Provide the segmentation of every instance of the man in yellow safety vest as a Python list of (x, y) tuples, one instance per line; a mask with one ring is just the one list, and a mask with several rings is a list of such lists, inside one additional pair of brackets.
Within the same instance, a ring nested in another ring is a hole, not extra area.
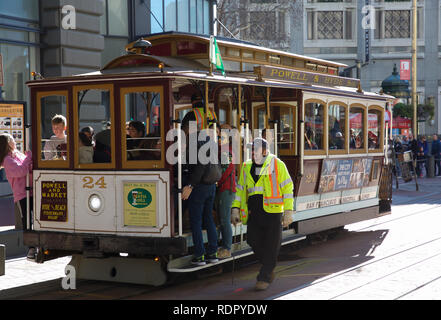
[[(207, 117), (205, 114), (205, 106), (204, 102), (201, 97), (197, 94), (193, 94), (191, 98), (192, 110), (185, 115), (182, 121), (183, 125), (191, 121), (196, 121), (197, 125), (197, 131), (202, 130), (208, 128), (210, 124), (208, 121), (217, 121), (217, 118), (215, 112), (209, 108)], [(207, 118), (204, 122), (205, 115)]]
[(245, 162), (242, 166), (234, 200), (232, 204), (231, 220), (234, 225), (241, 221), (247, 225), (247, 242), (252, 248), (262, 266), (257, 277), (256, 290), (265, 290), (274, 279), (274, 269), (276, 265), (282, 237), (282, 225), (287, 228), (293, 221), (293, 188), (293, 182), (284, 163), (273, 154), (269, 152), (268, 143), (265, 139), (256, 138), (251, 145), (252, 149), (252, 159)]

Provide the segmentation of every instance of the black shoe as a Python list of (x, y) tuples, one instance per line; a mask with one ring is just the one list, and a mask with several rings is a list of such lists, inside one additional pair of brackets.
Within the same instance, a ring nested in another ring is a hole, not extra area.
[(30, 247), (28, 250), (27, 255), (27, 259), (30, 260), (35, 260), (36, 258), (37, 251), (36, 250), (34, 247)]
[(203, 255), (199, 257), (195, 257), (191, 260), (191, 264), (193, 265), (200, 266), (206, 265), (206, 263)]
[(207, 255), (207, 262), (212, 263), (218, 262), (219, 260), (217, 256), (217, 252), (214, 253), (209, 255)]

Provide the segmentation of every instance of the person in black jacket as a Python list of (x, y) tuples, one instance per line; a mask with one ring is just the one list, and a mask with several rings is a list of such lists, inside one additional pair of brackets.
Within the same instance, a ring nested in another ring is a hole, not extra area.
[(441, 176), (441, 143), (436, 134), (434, 134), (433, 137), (431, 154), (434, 156), (435, 162), (435, 172), (434, 172), (437, 176)]
[[(201, 147), (207, 143), (215, 143), (207, 137), (207, 140), (202, 142), (198, 141), (197, 146), (197, 150), (191, 150), (192, 144), (190, 140), (197, 139), (197, 132), (191, 132), (191, 127), (196, 128), (196, 123), (192, 127), (191, 121), (182, 123), (183, 129), (188, 138), (187, 151), (188, 159), (187, 164), (183, 168), (186, 173), (184, 179), (184, 187), (182, 193), (182, 199), (187, 200), (190, 218), (194, 248), (194, 257), (191, 262), (194, 265), (202, 266), (209, 262), (217, 262), (217, 244), (218, 236), (212, 213), (214, 204), (216, 189), (216, 183), (206, 184), (202, 182), (208, 166), (203, 164), (197, 159), (196, 163), (188, 163), (192, 161), (192, 154), (197, 154)], [(205, 251), (202, 232), (203, 225), (207, 231), (208, 244), (207, 253)], [(217, 151), (217, 144), (215, 148)]]

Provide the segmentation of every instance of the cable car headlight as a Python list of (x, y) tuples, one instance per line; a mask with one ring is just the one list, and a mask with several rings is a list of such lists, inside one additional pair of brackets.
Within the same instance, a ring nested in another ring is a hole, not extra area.
[(94, 212), (98, 212), (102, 207), (103, 202), (100, 196), (96, 194), (93, 194), (89, 197), (88, 202), (89, 209), (93, 211)]

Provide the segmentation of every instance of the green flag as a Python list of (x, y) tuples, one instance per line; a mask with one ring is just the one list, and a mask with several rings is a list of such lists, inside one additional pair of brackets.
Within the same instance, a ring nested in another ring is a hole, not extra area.
[(221, 71), (223, 76), (225, 76), (225, 72), (221, 56), (220, 51), (218, 47), (216, 39), (214, 36), (210, 36), (210, 64), (211, 62), (214, 66), (215, 64), (216, 69)]

